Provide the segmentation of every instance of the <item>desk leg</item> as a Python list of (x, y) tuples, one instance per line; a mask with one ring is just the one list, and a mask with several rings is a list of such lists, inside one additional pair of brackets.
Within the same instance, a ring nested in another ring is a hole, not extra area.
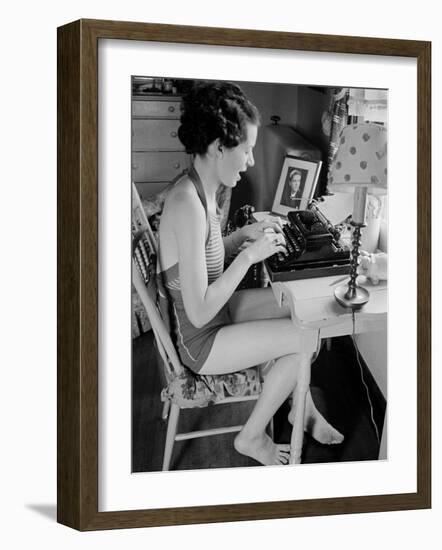
[(310, 385), (311, 363), (312, 354), (308, 353), (302, 353), (301, 357), (299, 379), (296, 387), (293, 392), (294, 414), (294, 422), (292, 431), (291, 442), (290, 464), (300, 464), (303, 444), (304, 430), (304, 423), (306, 396)]

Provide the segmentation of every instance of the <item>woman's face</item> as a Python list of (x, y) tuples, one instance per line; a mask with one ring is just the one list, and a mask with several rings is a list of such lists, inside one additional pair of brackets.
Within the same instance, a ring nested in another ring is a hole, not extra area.
[(222, 155), (219, 160), (218, 167), (220, 182), (229, 187), (234, 187), (241, 178), (241, 172), (245, 172), (249, 166), (254, 166), (253, 149), (256, 143), (258, 129), (256, 125), (251, 123), (246, 123), (246, 140), (235, 147), (230, 149), (222, 147)]

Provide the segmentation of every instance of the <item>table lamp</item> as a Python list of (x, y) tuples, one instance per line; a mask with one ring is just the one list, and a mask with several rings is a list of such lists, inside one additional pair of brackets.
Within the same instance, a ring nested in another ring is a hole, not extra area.
[(361, 233), (361, 228), (365, 227), (367, 192), (378, 194), (387, 194), (387, 131), (385, 127), (376, 124), (362, 123), (345, 126), (340, 134), (338, 149), (332, 164), (329, 180), (329, 191), (354, 192), (354, 203), (351, 224), (353, 228), (350, 276), (349, 282), (336, 288), (335, 297), (338, 302), (345, 307), (358, 309), (368, 302), (370, 292), (356, 283)]

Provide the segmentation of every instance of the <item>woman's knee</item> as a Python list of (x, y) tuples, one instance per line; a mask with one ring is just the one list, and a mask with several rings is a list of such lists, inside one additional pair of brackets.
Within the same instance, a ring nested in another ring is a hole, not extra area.
[(290, 353), (285, 355), (277, 357), (274, 364), (286, 369), (291, 369), (296, 372), (299, 368), (301, 363), (300, 360), (300, 353)]

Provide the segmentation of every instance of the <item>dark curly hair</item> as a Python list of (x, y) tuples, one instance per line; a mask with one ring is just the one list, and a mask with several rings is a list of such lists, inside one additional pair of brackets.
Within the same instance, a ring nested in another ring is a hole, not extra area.
[(181, 124), (178, 130), (178, 135), (188, 154), (205, 154), (209, 145), (218, 138), (223, 146), (230, 148), (235, 147), (246, 139), (246, 122), (259, 125), (260, 117), (258, 110), (247, 98), (239, 86), (228, 82), (200, 82), (193, 87), (182, 100), (181, 109)]

